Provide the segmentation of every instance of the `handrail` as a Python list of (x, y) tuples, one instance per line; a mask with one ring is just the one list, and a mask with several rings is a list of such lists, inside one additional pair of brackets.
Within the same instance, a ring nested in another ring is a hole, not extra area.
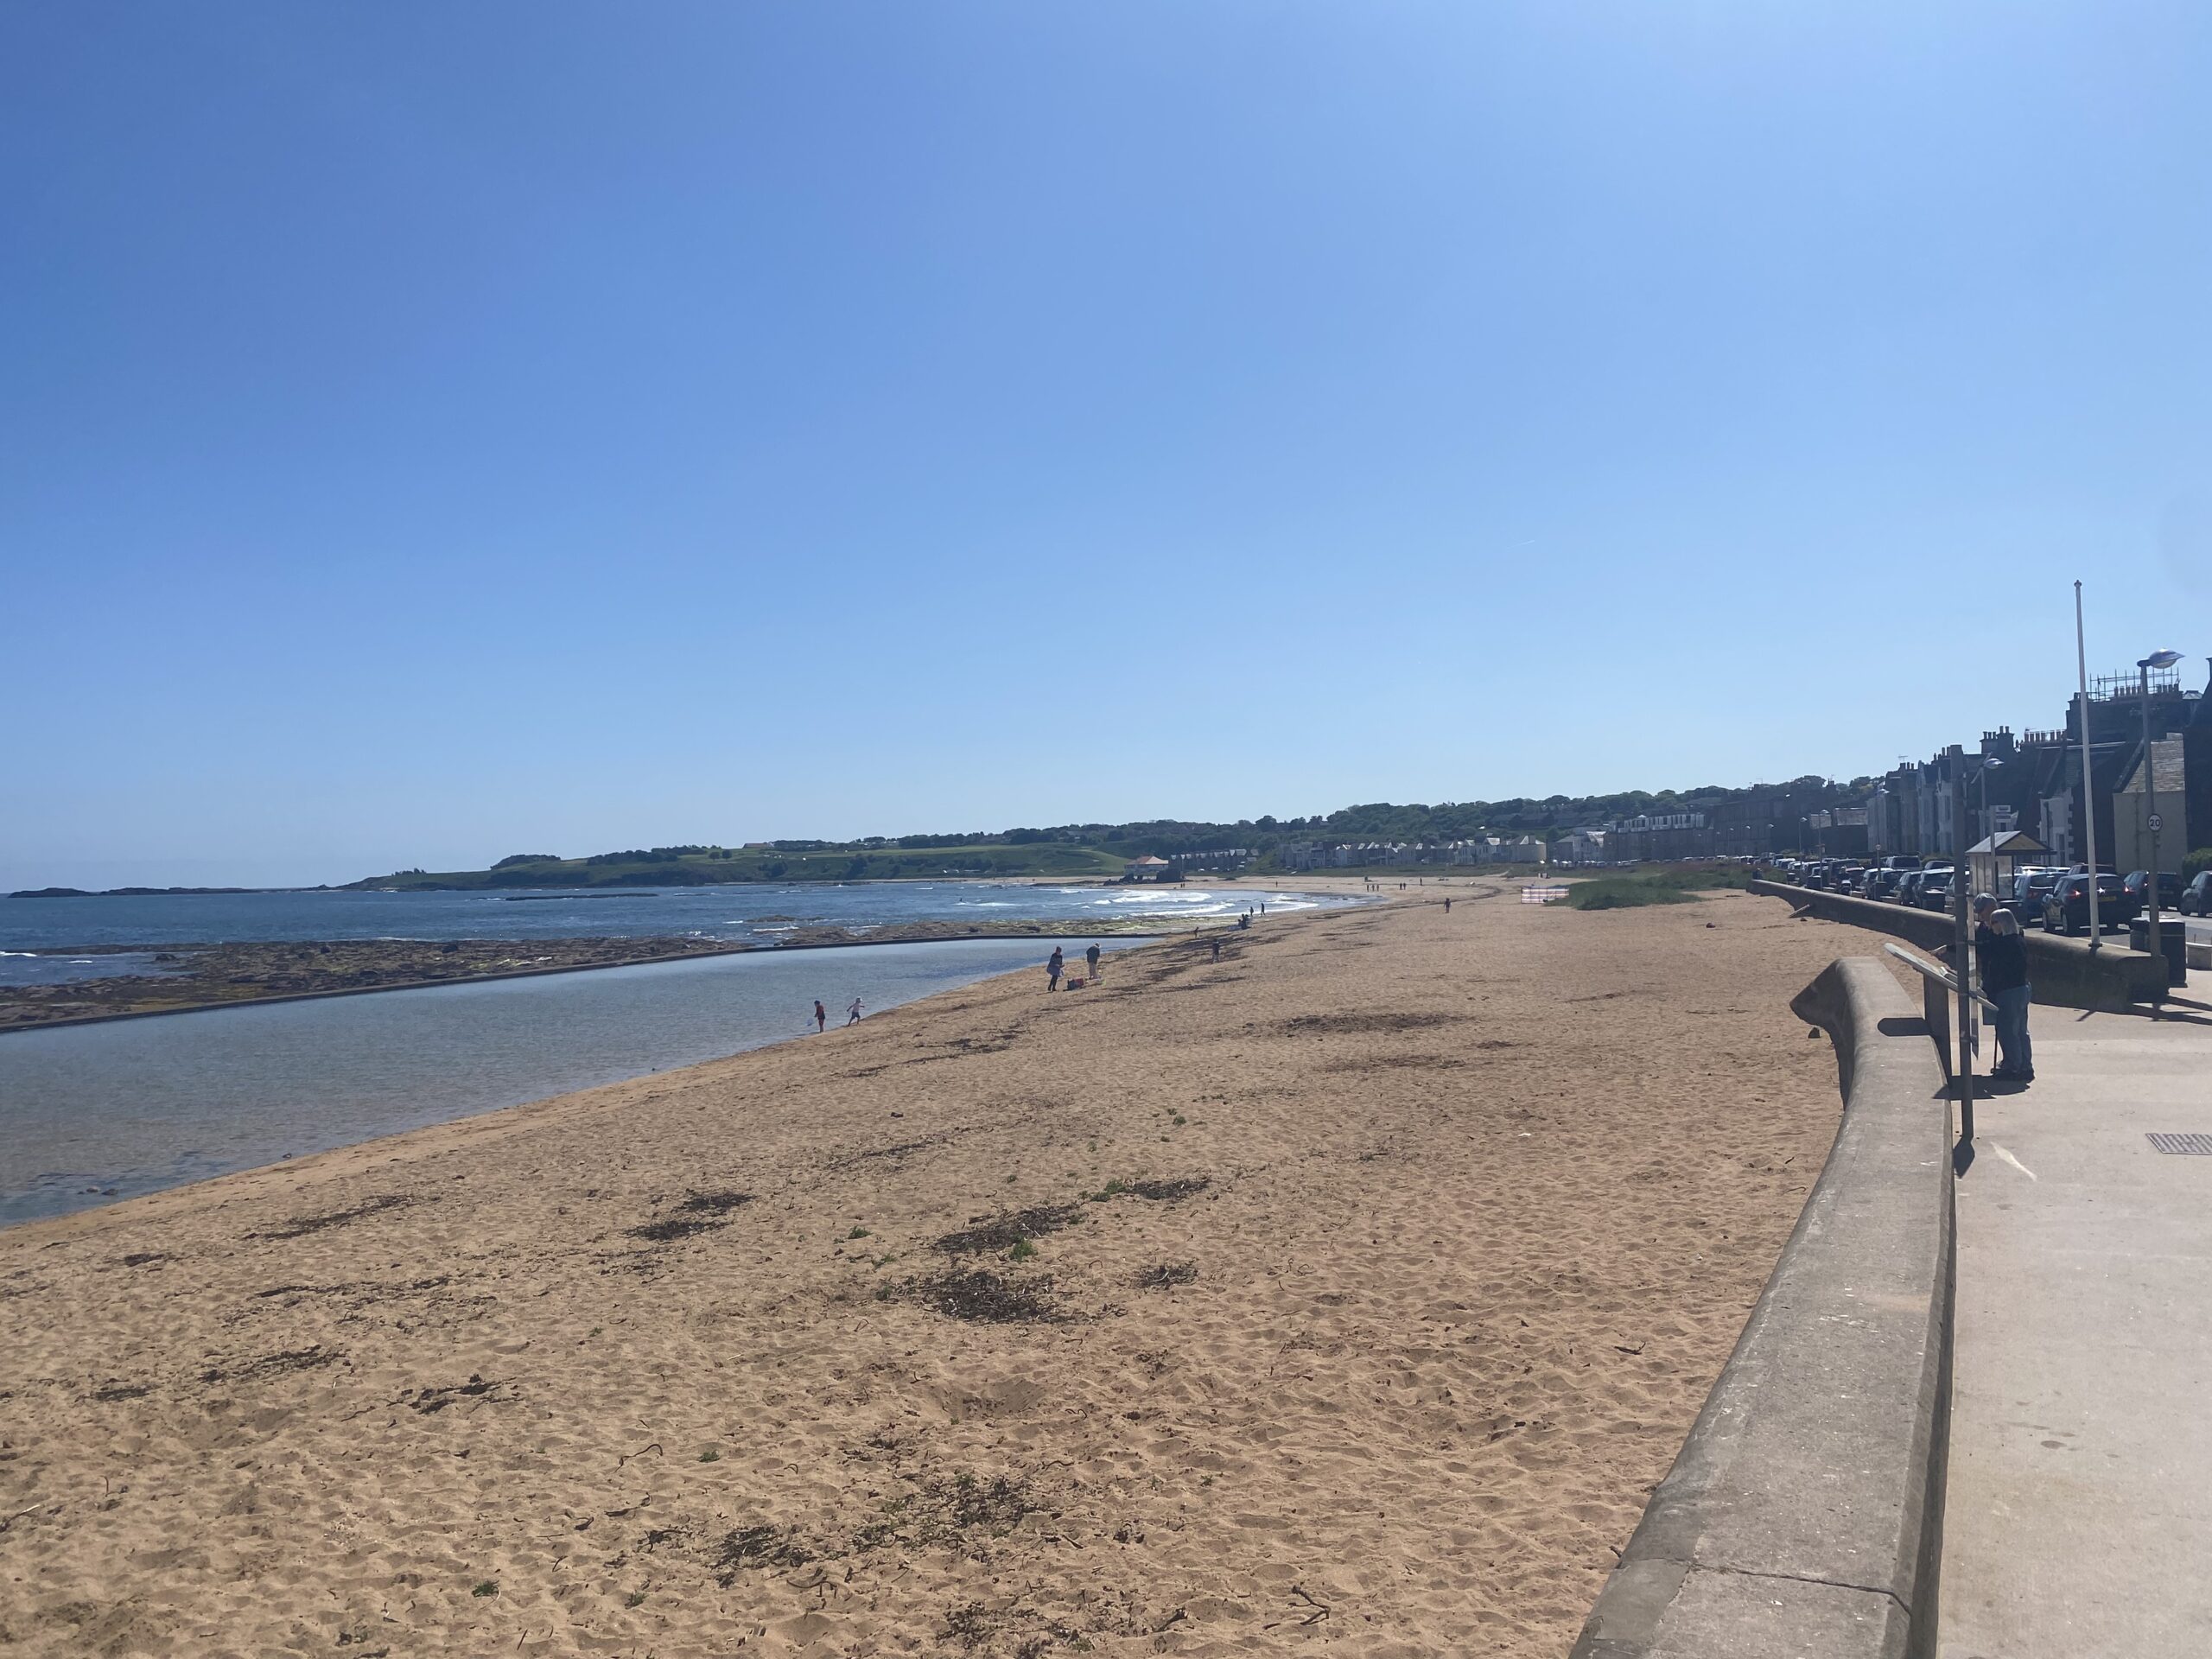
[[(1906, 964), (1955, 995), (1960, 991), (1957, 976), (1947, 966), (1932, 962), (1894, 943), (1885, 942), (1884, 948), (1886, 953)], [(1998, 1006), (1979, 989), (1969, 993), (1974, 1001), (1994, 1015), (1998, 1011)]]

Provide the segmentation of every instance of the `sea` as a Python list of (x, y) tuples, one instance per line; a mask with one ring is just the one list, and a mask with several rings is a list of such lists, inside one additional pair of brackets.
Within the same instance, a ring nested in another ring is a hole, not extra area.
[[(1264, 904), (1271, 913), (1351, 902), (1250, 887), (1167, 889), (929, 883), (546, 894), (296, 893), (0, 900), (0, 951), (29, 953), (92, 944), (149, 947), (126, 957), (8, 955), (0, 965), (59, 963), (106, 975), (175, 944), (245, 940), (693, 935), (768, 945), (793, 927), (829, 923), (859, 930), (915, 920), (1065, 919), (1058, 938), (892, 943), (861, 949), (791, 949), (0, 1033), (0, 1225), (66, 1213), (200, 1179), (787, 1040), (808, 1040), (817, 998), (841, 1021), (856, 997), (866, 1018), (905, 1002), (1024, 967), (1038, 969), (1057, 941), (1073, 957), (1092, 940), (1084, 925), (1110, 916), (1159, 921), (1229, 915)], [(1100, 936), (1109, 952), (1129, 942)]]
[(0, 899), (0, 985), (150, 970), (149, 955), (125, 971), (110, 957), (53, 955), (73, 948), (242, 942), (688, 936), (735, 944), (772, 944), (803, 926), (840, 925), (859, 932), (912, 921), (957, 921), (987, 931), (995, 922), (1020, 919), (1065, 923), (1072, 933), (1108, 919), (1165, 922), (1224, 917), (1264, 904), (1272, 913), (1348, 901), (1236, 884), (1141, 887), (903, 881), (700, 887), (499, 892), (317, 891)]

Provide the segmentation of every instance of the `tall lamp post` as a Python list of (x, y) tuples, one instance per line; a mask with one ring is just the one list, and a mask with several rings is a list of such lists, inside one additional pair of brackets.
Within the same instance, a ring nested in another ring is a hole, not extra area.
[[(1980, 793), (1980, 825), (1982, 839), (1993, 842), (1994, 837), (1991, 819), (1987, 790), (1988, 774), (1992, 769), (2002, 767), (2005, 763), (1999, 759), (1984, 757), (1977, 773)], [(1993, 845), (1988, 855), (1993, 892), (1998, 879), (1997, 855)], [(1999, 895), (1999, 902), (2009, 905), (2011, 895)]]
[(2180, 659), (2180, 652), (2159, 649), (2139, 662), (2144, 739), (2143, 759), (2146, 824), (2149, 836), (2148, 886), (2148, 942), (2151, 950), (2164, 959), (2164, 953), (2160, 919), (2158, 836), (2161, 825), (2158, 810), (2151, 722), (2149, 673), (2153, 668), (2162, 670), (2174, 666)]
[(2090, 933), (2088, 950), (2094, 954), (2101, 949), (2101, 923), (2098, 889), (2098, 867), (2094, 805), (2094, 779), (2089, 734), (2088, 698), (2082, 615), (2082, 582), (2077, 579), (2074, 584), (2076, 604), (2077, 640), (2077, 668), (2080, 687), (2077, 706), (2082, 778), (2082, 803), (2087, 854), (2088, 913)]

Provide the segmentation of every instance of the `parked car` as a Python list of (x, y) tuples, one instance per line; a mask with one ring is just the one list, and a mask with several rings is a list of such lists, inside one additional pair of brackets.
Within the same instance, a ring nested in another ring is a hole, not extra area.
[(1884, 900), (1890, 897), (1894, 887), (1907, 872), (1901, 869), (1879, 867), (1866, 871), (1865, 896), (1872, 900)]
[[(2145, 869), (2129, 873), (2122, 883), (2123, 893), (2129, 906), (2129, 918), (2145, 913), (2149, 899), (2149, 874)], [(2162, 872), (2158, 879), (2158, 895), (2161, 910), (2171, 913), (2178, 908), (2183, 889), (2179, 876), (2174, 873)]]
[(2023, 927), (2042, 925), (2044, 901), (2064, 872), (2057, 868), (2028, 868), (2016, 873), (2008, 906)]
[[(2072, 935), (2086, 931), (2089, 924), (2089, 884), (2093, 878), (2086, 872), (2070, 872), (2062, 876), (2050, 890), (2044, 901), (2044, 923), (2046, 931)], [(2124, 926), (2128, 918), (2125, 913), (2121, 880), (2116, 874), (2101, 873), (2094, 876), (2101, 928)]]
[(2183, 889), (2177, 907), (2180, 913), (2202, 917), (2212, 915), (2212, 870), (2200, 871)]
[(1943, 866), (1923, 868), (1916, 892), (1916, 901), (1922, 909), (1940, 912), (1949, 911), (1955, 899), (1954, 883), (1961, 878), (1955, 867)]
[(1929, 890), (1949, 874), (1947, 867), (1929, 867), (1906, 872), (1892, 895), (1896, 902), (1915, 908), (1927, 908), (1926, 895)]

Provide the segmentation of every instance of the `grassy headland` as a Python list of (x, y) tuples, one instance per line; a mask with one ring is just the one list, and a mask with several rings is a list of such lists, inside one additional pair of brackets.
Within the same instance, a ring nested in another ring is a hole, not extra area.
[(1018, 877), (1119, 878), (1124, 872), (1126, 856), (1062, 842), (910, 846), (887, 841), (877, 845), (785, 844), (738, 849), (693, 846), (626, 850), (578, 858), (524, 854), (504, 859), (486, 870), (447, 872), (404, 871), (347, 884), (350, 890), (469, 890), (490, 888), (658, 887), (753, 883), (961, 877)]

